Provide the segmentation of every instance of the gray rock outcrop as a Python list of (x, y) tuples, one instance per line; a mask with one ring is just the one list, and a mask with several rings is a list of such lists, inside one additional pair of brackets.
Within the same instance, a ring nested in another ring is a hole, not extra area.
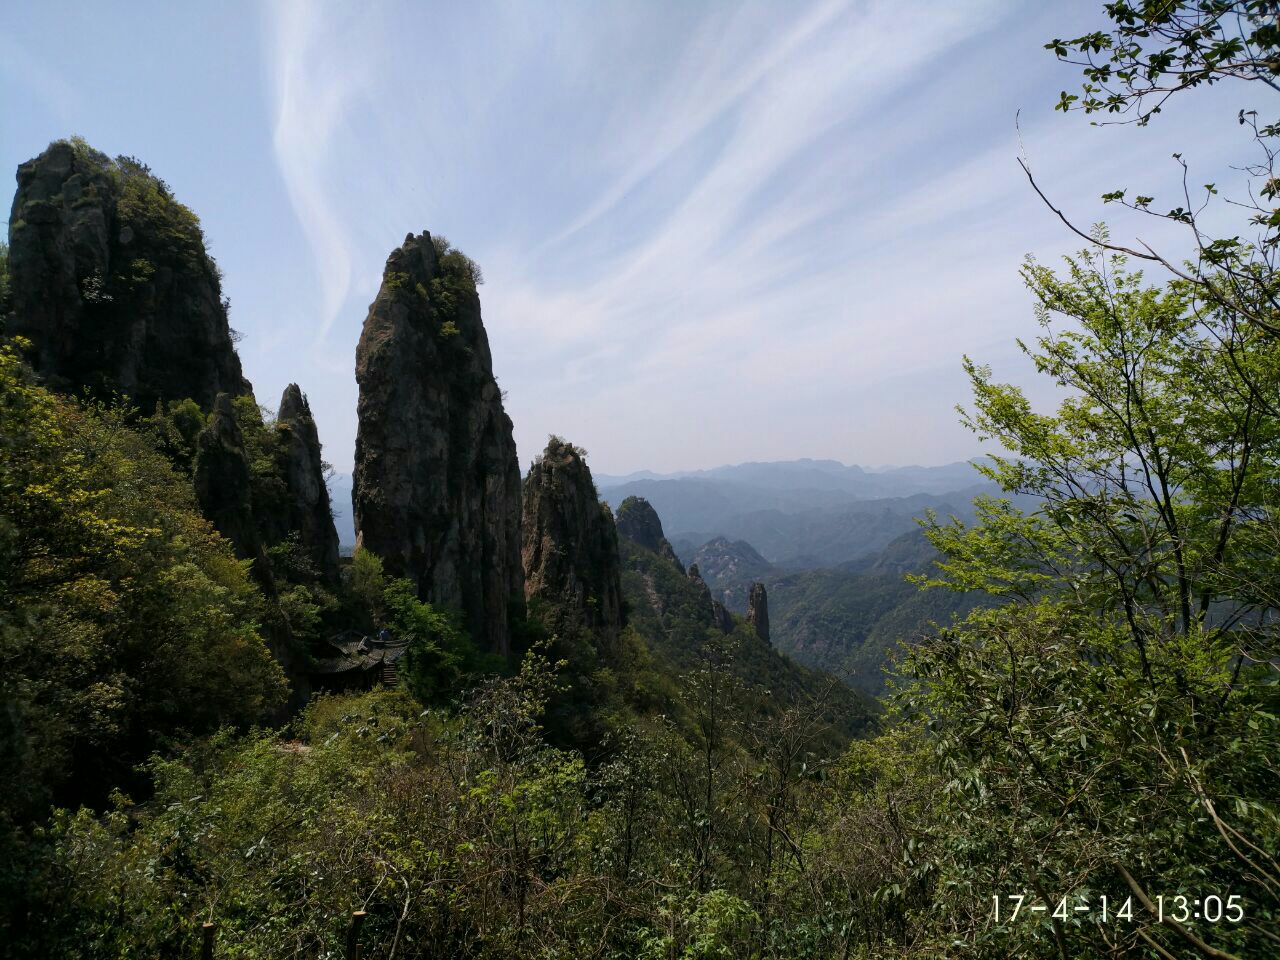
[(693, 583), (701, 598), (702, 605), (709, 613), (710, 619), (713, 625), (722, 632), (727, 634), (732, 632), (735, 626), (732, 615), (720, 601), (714, 599), (708, 585), (702, 577), (698, 564), (694, 563), (689, 566), (687, 574), (689, 580)]
[(523, 486), (522, 553), (526, 599), (539, 598), (555, 606), (606, 640), (616, 638), (623, 626), (623, 607), (617, 532), (609, 506), (601, 503), (582, 451), (557, 437), (551, 437), (542, 456), (532, 464)]
[(80, 141), (58, 141), (19, 168), (8, 233), (12, 315), (6, 333), (31, 340), (30, 363), (53, 389), (111, 399), (118, 394), (148, 414), (158, 401), (193, 398), (208, 412), (220, 392), (236, 396), (251, 392), (234, 347), (216, 265), (207, 253), (198, 219), (144, 165), (124, 158), (114, 161)]
[(280, 440), (282, 475), (288, 494), (287, 528), (296, 532), (301, 547), (321, 579), (332, 585), (339, 580), (339, 544), (324, 474), (325, 470), (317, 428), (307, 400), (298, 385), (292, 383), (284, 390), (277, 416), (276, 429)]
[(242, 432), (237, 422), (230, 397), (224, 393), (217, 396), (208, 424), (198, 437), (194, 462), (194, 488), (202, 513), (234, 547), (238, 556), (265, 562), (262, 539), (254, 519), (252, 508), (252, 485), (249, 462)]
[(380, 291), (370, 307), (356, 353), (356, 377), (359, 385), (358, 426), (353, 484), (354, 521), (362, 546), (381, 557), (389, 574), (410, 578), (422, 599), (462, 612), (468, 630), (482, 647), (505, 655), (510, 649), (509, 615), (524, 608), (520, 531), (521, 500), (520, 477), (512, 431), (494, 375), (476, 287), (477, 270), (467, 258), (424, 233), (410, 236), (387, 259)]
[(764, 583), (754, 582), (751, 586), (748, 601), (747, 623), (752, 626), (759, 637), (767, 642), (770, 638), (770, 632), (767, 593)]
[(712, 614), (715, 625), (721, 632), (727, 634), (732, 632), (736, 626), (732, 615), (720, 601), (712, 599)]
[(665, 537), (661, 521), (657, 513), (649, 502), (641, 497), (629, 496), (620, 504), (616, 513), (616, 521), (618, 533), (644, 548), (653, 552), (675, 564), (683, 573), (685, 569), (671, 545)]

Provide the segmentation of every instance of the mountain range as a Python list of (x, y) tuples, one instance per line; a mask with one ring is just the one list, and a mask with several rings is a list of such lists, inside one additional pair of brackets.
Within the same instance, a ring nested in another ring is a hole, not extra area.
[[(975, 494), (995, 492), (968, 460), (932, 467), (913, 466), (869, 468), (826, 460), (798, 460), (742, 463), (704, 470), (661, 473), (643, 470), (624, 475), (595, 475), (595, 483), (603, 499), (616, 504), (630, 496), (644, 497), (662, 516), (671, 543), (686, 562), (706, 542), (720, 536), (747, 541), (771, 563), (795, 569), (841, 564), (871, 555), (914, 526), (913, 519), (928, 509), (968, 516), (971, 512), (969, 505)], [(355, 533), (351, 507), (352, 477), (340, 474), (330, 478), (329, 487), (339, 539), (346, 548), (354, 544)]]
[[(804, 665), (838, 675), (856, 689), (875, 696), (885, 692), (885, 667), (898, 657), (903, 643), (972, 609), (976, 598), (939, 591), (922, 591), (905, 576), (929, 571), (935, 554), (915, 522), (929, 510), (970, 521), (974, 496), (997, 493), (997, 487), (984, 481), (971, 461), (943, 465), (869, 468), (826, 460), (754, 462), (666, 474), (648, 471), (594, 477), (601, 498), (615, 507), (632, 495), (646, 500), (661, 518), (674, 551), (685, 565), (696, 565), (714, 595), (731, 612), (745, 615), (750, 584), (759, 581), (768, 586), (773, 648)], [(354, 541), (350, 477), (337, 474), (329, 483), (339, 537), (347, 550)]]
[(761, 582), (768, 588), (772, 646), (804, 665), (836, 674), (856, 688), (875, 696), (885, 692), (886, 666), (897, 658), (904, 644), (970, 610), (977, 598), (937, 590), (923, 591), (906, 576), (930, 571), (936, 554), (917, 524), (929, 511), (970, 521), (975, 496), (998, 493), (998, 487), (984, 480), (971, 461), (933, 467), (863, 468), (826, 459), (750, 463), (665, 475), (649, 471), (596, 478), (603, 498), (615, 504), (630, 495), (644, 497), (662, 517), (673, 546), (684, 564), (695, 565), (715, 596), (733, 613), (745, 614), (752, 583)]
[(929, 511), (969, 519), (975, 495), (997, 492), (968, 461), (933, 467), (896, 467), (875, 471), (827, 460), (796, 460), (767, 463), (755, 462), (679, 474), (662, 475), (646, 472), (624, 476), (602, 476), (596, 481), (603, 498), (614, 503), (633, 495), (647, 499), (663, 518), (670, 540), (683, 559), (689, 560), (702, 545), (718, 537), (746, 541), (770, 564), (792, 570), (832, 567), (870, 556), (915, 527), (915, 519)]

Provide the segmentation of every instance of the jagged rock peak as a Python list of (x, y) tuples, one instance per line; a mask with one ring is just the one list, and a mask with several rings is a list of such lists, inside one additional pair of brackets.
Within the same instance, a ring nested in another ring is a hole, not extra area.
[(494, 376), (476, 285), (481, 280), (474, 262), (426, 232), (410, 236), (388, 257), (378, 295), (370, 306), (356, 353), (356, 376), (359, 386), (358, 427), (353, 485), (354, 521), (364, 547), (381, 557), (389, 573), (411, 579), (423, 599), (463, 613), (467, 627), (482, 647), (501, 653), (509, 652), (509, 614), (524, 609), (520, 530), (521, 501), (520, 476), (510, 421)]
[(297, 383), (290, 383), (285, 387), (277, 413), (277, 418), (281, 422), (308, 420), (314, 422), (307, 397)]
[(217, 267), (207, 253), (198, 218), (173, 197), (167, 185), (142, 164), (130, 158), (111, 159), (78, 139), (54, 142), (42, 154), (20, 166), (8, 232), (12, 315), (7, 332), (32, 341), (30, 361), (52, 388), (78, 393), (85, 389), (102, 398), (126, 395), (131, 403), (149, 414), (157, 402), (192, 398), (208, 411), (220, 392), (240, 396), (251, 392), (235, 351)]
[(198, 436), (194, 461), (194, 489), (203, 514), (223, 536), (231, 542), (241, 558), (257, 558), (263, 548), (251, 507), (251, 484), (250, 467), (242, 432), (238, 424), (230, 395), (221, 392), (216, 397), (208, 424)]
[(616, 516), (618, 533), (642, 547), (651, 551), (673, 562), (684, 573), (684, 567), (671, 545), (665, 537), (661, 521), (656, 511), (646, 499), (629, 495), (619, 506)]
[(278, 412), (276, 427), (281, 436), (283, 459), (283, 478), (288, 491), (289, 529), (296, 532), (301, 546), (320, 578), (335, 585), (339, 578), (339, 544), (325, 477), (325, 468), (317, 428), (306, 397), (297, 384), (289, 384), (283, 393)]
[(758, 636), (765, 641), (770, 640), (770, 632), (767, 593), (764, 583), (754, 582), (751, 586), (748, 601), (747, 623), (753, 626)]
[(713, 625), (725, 633), (732, 632), (734, 625), (732, 617), (720, 602), (713, 599), (709, 586), (702, 577), (698, 566), (695, 562), (688, 567), (687, 577), (695, 587), (701, 598), (701, 604)]
[(712, 614), (715, 625), (721, 632), (727, 634), (732, 632), (735, 627), (733, 616), (721, 602), (713, 599), (712, 604)]
[(612, 512), (599, 499), (583, 450), (552, 435), (542, 456), (532, 463), (523, 488), (523, 538), (522, 555), (527, 599), (539, 598), (554, 605), (606, 638), (616, 638), (623, 625), (622, 594), (617, 534)]

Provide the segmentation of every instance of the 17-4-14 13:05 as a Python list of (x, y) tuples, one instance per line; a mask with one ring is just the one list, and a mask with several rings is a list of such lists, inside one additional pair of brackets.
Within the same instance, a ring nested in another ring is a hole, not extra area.
[[(993, 895), (993, 917), (996, 923), (1044, 917), (1066, 920), (1072, 918), (1091, 918), (1101, 923), (1132, 921), (1144, 911), (1140, 905), (1136, 907), (1131, 896), (1121, 900), (1103, 895), (1093, 898), (1081, 896), (1064, 896), (1053, 907), (1030, 896), (1021, 894)], [(1210, 895), (1200, 897), (1159, 895), (1155, 898), (1154, 911), (1156, 922), (1170, 920), (1182, 923), (1193, 921), (1240, 923), (1245, 917), (1244, 902), (1241, 895)]]

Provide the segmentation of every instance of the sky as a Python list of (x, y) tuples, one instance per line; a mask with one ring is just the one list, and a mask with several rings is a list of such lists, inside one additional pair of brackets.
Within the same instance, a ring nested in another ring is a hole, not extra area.
[(1101, 193), (1122, 186), (1180, 203), (1179, 150), (1191, 165), (1193, 182), (1243, 183), (1227, 166), (1247, 150), (1234, 116), (1258, 91), (1223, 87), (1176, 102), (1150, 128), (1102, 127), (1052, 110), (1060, 90), (1078, 90), (1079, 73), (1041, 49), (1045, 41), (1102, 27), (1101, 2), (707, 2), (619, 0), (486, 3), (365, 2), (19, 3), (0, 3), (0, 170), (12, 170), (57, 138), (78, 134), (102, 151), (141, 158), (201, 217), (211, 252), (222, 267), (245, 371), (261, 403), (272, 408), (289, 381), (307, 391), (329, 462), (349, 472), (356, 430), (355, 346), (388, 253), (412, 231), (444, 235), (483, 267), (482, 309), (523, 468), (554, 433), (586, 448), (597, 473), (688, 470), (746, 461), (815, 457), (865, 465), (946, 463), (985, 452), (954, 411), (968, 399), (962, 356), (991, 364), (998, 378), (1025, 384), (1038, 403), (1053, 399), (1015, 344), (1038, 330), (1017, 270), (1028, 253), (1047, 263), (1082, 245), (1034, 195), (1016, 162), (1023, 155), (1046, 192), (1084, 226), (1105, 218), (1119, 241), (1139, 237), (1175, 252), (1181, 239), (1160, 222), (1101, 205)]

